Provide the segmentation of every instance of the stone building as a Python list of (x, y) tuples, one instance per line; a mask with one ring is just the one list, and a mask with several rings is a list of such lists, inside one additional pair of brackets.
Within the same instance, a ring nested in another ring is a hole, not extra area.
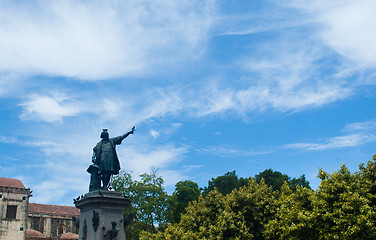
[(27, 223), (27, 216), (29, 199), (31, 192), (29, 188), (25, 188), (21, 181), (17, 179), (0, 178), (0, 240), (21, 240), (25, 239), (26, 235)]
[(75, 226), (72, 220), (72, 217), (79, 219), (80, 212), (78, 208), (69, 206), (64, 206), (43, 204), (33, 203), (29, 203), (27, 224), (29, 229), (33, 229), (42, 233), (48, 237), (53, 237), (60, 236), (65, 233), (78, 233), (78, 230)]
[[(0, 240), (29, 240), (44, 239), (49, 240), (54, 239), (78, 239), (78, 230), (75, 226), (72, 220), (72, 217), (79, 219), (80, 211), (77, 207), (69, 206), (49, 205), (47, 204), (29, 203), (29, 197), (31, 197), (31, 192), (29, 188), (25, 188), (22, 182), (18, 179), (0, 178)], [(28, 230), (28, 234), (26, 234), (26, 230)]]

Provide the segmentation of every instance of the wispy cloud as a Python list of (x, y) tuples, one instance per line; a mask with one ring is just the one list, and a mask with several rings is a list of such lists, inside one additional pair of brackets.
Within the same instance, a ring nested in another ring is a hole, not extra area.
[[(182, 169), (175, 169), (176, 163), (181, 163), (193, 150), (168, 138), (178, 130), (190, 131), (182, 128), (193, 125), (185, 123), (193, 118), (197, 121), (220, 117), (245, 119), (268, 112), (288, 113), (318, 108), (353, 96), (366, 84), (375, 84), (375, 27), (374, 2), (366, 1), (267, 1), (266, 5), (273, 3), (272, 9), (254, 10), (252, 4), (239, 3), (235, 8), (246, 6), (250, 8), (239, 14), (226, 8), (227, 2), (188, 0), (176, 2), (158, 0), (149, 2), (137, 1), (92, 1), (88, 3), (70, 0), (50, 2), (35, 1), (31, 3), (4, 1), (0, 9), (0, 98), (11, 98), (19, 103), (12, 114), (21, 118), (22, 129), (16, 129), (14, 136), (0, 136), (1, 144), (17, 144), (38, 151), (32, 151), (40, 160), (32, 165), (41, 176), (27, 180), (39, 195), (35, 195), (34, 201), (53, 202), (55, 198), (63, 198), (72, 192), (86, 192), (90, 176), (85, 171), (90, 161), (93, 146), (99, 140), (100, 128), (108, 128), (113, 135), (122, 133), (134, 125), (152, 123), (140, 138), (136, 133), (131, 144), (118, 148), (122, 169), (134, 171), (135, 175), (150, 171), (150, 167), (157, 167), (170, 185), (184, 177), (185, 172), (204, 167), (184, 162)], [(376, 122), (371, 121), (348, 124), (342, 134), (319, 141), (287, 144), (287, 148), (315, 151), (356, 146), (376, 140)], [(246, 157), (271, 153), (267, 151), (242, 148), (225, 144), (216, 146), (210, 145), (197, 150), (199, 155), (210, 155), (218, 157)], [(178, 123), (159, 123), (170, 117)], [(1, 166), (0, 170), (5, 173), (9, 168)], [(184, 73), (174, 73), (184, 68)]]
[(5, 136), (0, 136), (0, 142), (2, 143), (11, 144), (19, 142), (17, 141), (19, 140), (15, 137)]
[(50, 176), (46, 176), (49, 178), (49, 181), (44, 181), (40, 179), (36, 180), (29, 179), (25, 177), (25, 181), (32, 184), (33, 195), (32, 202), (57, 204), (72, 205), (73, 203), (73, 198), (83, 193), (87, 192), (88, 186), (88, 181), (89, 175), (84, 172), (76, 171), (70, 167), (66, 165), (61, 165), (60, 164), (48, 168), (48, 170), (54, 173)]
[(40, 140), (34, 141), (26, 140), (21, 140), (16, 137), (2, 136), (0, 136), (0, 142), (6, 144), (19, 144), (24, 146), (39, 147), (49, 147), (56, 146), (57, 144), (56, 142), (50, 141), (38, 141)]
[(353, 1), (346, 0), (344, 1), (330, 1), (320, 0), (318, 1), (290, 1), (291, 4), (301, 10), (309, 13), (317, 19), (322, 25), (321, 31), (319, 33), (320, 38), (339, 53), (353, 62), (353, 64), (360, 65), (366, 67), (376, 67), (376, 45), (373, 43), (376, 38), (376, 16), (373, 14), (376, 9), (376, 4), (373, 0)]
[(228, 146), (220, 145), (218, 146), (210, 146), (198, 149), (197, 151), (200, 153), (217, 156), (218, 157), (224, 157), (222, 158), (231, 157), (244, 157), (251, 156), (268, 154), (272, 152), (273, 151), (255, 151), (251, 149), (249, 150), (240, 149)]
[(0, 71), (9, 71), (33, 74), (44, 74), (71, 77), (90, 80), (110, 78), (114, 77), (145, 74), (162, 62), (171, 62), (187, 56), (194, 56), (205, 48), (206, 35), (212, 23), (215, 6), (211, 1), (181, 1), (177, 3), (159, 0), (146, 3), (138, 1), (94, 1), (87, 3), (72, 0), (51, 2), (36, 1), (31, 4), (20, 2), (3, 2), (0, 11), (1, 19), (0, 36)]
[(70, 101), (65, 95), (59, 94), (54, 94), (51, 96), (44, 96), (36, 94), (30, 96), (28, 101), (27, 101), (20, 105), (24, 108), (24, 111), (20, 117), (23, 119), (39, 119), (48, 122), (61, 121), (63, 117), (74, 116), (80, 112), (80, 108), (75, 103)]
[(345, 126), (344, 131), (348, 132), (361, 131), (369, 132), (370, 131), (376, 131), (376, 121), (366, 121), (364, 122), (357, 122), (349, 124)]
[(103, 122), (103, 118), (110, 119), (114, 119), (123, 114), (129, 108), (130, 104), (125, 105), (121, 95), (118, 96), (114, 95), (111, 99), (105, 96), (104, 97), (81, 96), (81, 92), (73, 93), (66, 93), (63, 91), (55, 91), (57, 90), (46, 93), (43, 92), (31, 94), (19, 105), (22, 107), (23, 111), (20, 117), (23, 120), (41, 121), (50, 123), (55, 122), (62, 122), (65, 118), (81, 116), (84, 114), (91, 114), (96, 115), (99, 120)]
[(0, 86), (1, 84), (0, 92), (0, 96), (1, 98), (10, 97), (18, 97), (23, 94), (24, 84), (24, 76), (21, 75), (23, 74), (19, 74), (12, 72), (2, 72), (0, 69)]
[[(206, 90), (202, 90), (202, 96), (208, 96), (200, 101), (201, 105), (197, 111), (199, 116), (229, 112), (235, 112), (242, 116), (247, 115), (251, 112), (262, 112), (266, 110), (276, 110), (282, 112), (303, 111), (322, 106), (345, 99), (356, 94), (356, 90), (364, 84), (376, 84), (374, 76), (374, 57), (373, 48), (376, 37), (373, 30), (375, 24), (373, 10), (376, 6), (372, 1), (363, 1), (359, 2), (349, 1), (296, 1), (277, 3), (272, 1), (270, 5), (272, 16), (262, 9), (262, 15), (258, 12), (247, 18), (240, 16), (232, 16), (223, 19), (233, 25), (221, 23), (222, 35), (229, 35), (234, 38), (247, 34), (253, 34), (268, 31), (274, 32), (272, 37), (265, 36), (262, 43), (253, 42), (246, 48), (235, 63), (228, 66), (232, 71), (240, 69), (241, 73), (236, 87), (229, 81), (222, 86), (213, 84), (206, 85)], [(354, 75), (359, 76), (354, 80)]]
[(157, 138), (159, 136), (159, 132), (158, 132), (154, 130), (150, 130), (150, 135), (155, 138)]
[[(144, 89), (136, 94), (129, 94), (125, 97), (114, 90), (112, 98), (76, 97), (62, 100), (54, 96), (37, 93), (22, 103), (24, 111), (20, 117), (29, 120), (40, 120), (49, 122), (60, 121), (65, 118), (85, 113), (93, 113), (100, 117), (128, 119), (130, 115), (134, 123), (171, 114), (187, 114), (198, 118), (231, 112), (243, 117), (255, 112), (274, 110), (282, 112), (301, 111), (326, 105), (352, 96), (357, 86), (349, 77), (360, 71), (358, 67), (349, 68), (351, 63), (335, 52), (328, 56), (328, 52), (338, 49), (321, 36), (326, 28), (308, 26), (312, 29), (311, 33), (297, 34), (300, 25), (307, 25), (307, 19), (292, 18), (283, 13), (290, 25), (297, 26), (278, 34), (275, 39), (266, 39), (263, 43), (248, 47), (228, 68), (238, 73), (241, 84), (234, 86), (232, 76), (217, 79), (211, 76), (211, 80), (199, 79), (193, 82), (180, 82), (166, 88), (153, 87)], [(143, 72), (155, 63), (148, 62), (157, 49), (168, 54), (175, 46), (191, 52), (198, 48), (205, 49), (205, 43), (209, 41), (211, 27), (222, 24), (220, 18), (216, 18), (215, 3), (186, 2), (179, 4), (156, 1), (147, 8), (141, 3), (131, 1), (117, 5), (98, 3), (73, 5), (73, 1), (65, 3), (51, 3), (44, 6), (36, 4), (36, 8), (53, 19), (44, 24), (30, 12), (25, 11), (31, 18), (31, 34), (55, 41), (55, 35), (47, 37), (53, 31), (40, 32), (39, 23), (47, 29), (54, 28), (55, 24), (62, 24), (56, 35), (74, 36), (74, 34), (62, 34), (66, 31), (83, 31), (77, 35), (78, 41), (66, 37), (61, 40), (79, 45), (69, 46), (71, 50), (67, 51), (63, 42), (61, 60), (70, 73), (59, 67), (48, 69), (52, 64), (44, 64), (49, 58), (39, 54), (34, 56), (41, 56), (44, 68), (28, 65), (22, 69), (41, 69), (54, 75), (72, 76), (93, 79), (130, 75), (134, 72)], [(312, 11), (309, 18), (315, 20), (315, 24), (330, 24), (331, 19), (324, 18), (315, 5), (310, 8), (295, 4), (295, 8), (301, 11)], [(9, 20), (8, 24), (14, 24), (19, 28), (23, 28), (17, 21), (27, 21), (20, 16)], [(258, 16), (244, 20), (234, 17), (232, 21), (248, 22), (257, 19), (262, 23)], [(93, 44), (79, 43), (83, 39), (93, 39)], [(108, 56), (112, 58), (105, 64), (99, 56)], [(75, 55), (74, 62), (66, 54), (72, 51)], [(283, 5), (276, 4), (273, 11), (277, 12), (278, 7), (284, 9)], [(328, 68), (328, 61), (336, 61), (332, 68)], [(128, 70), (135, 64), (142, 70)], [(164, 54), (160, 54), (158, 50), (158, 58), (170, 58)], [(186, 15), (184, 9), (190, 9), (192, 14)], [(94, 17), (91, 10), (96, 10), (99, 15)], [(14, 31), (11, 35), (3, 34), (10, 38), (19, 31)], [(88, 54), (83, 54), (76, 48), (81, 48)], [(26, 45), (25, 54), (31, 55)], [(16, 11), (11, 4), (9, 12)], [(9, 52), (18, 47), (11, 45)], [(68, 10), (72, 8), (76, 9), (71, 14)], [(49, 9), (56, 14), (48, 15)], [(170, 14), (166, 15), (165, 10), (170, 9)], [(230, 24), (221, 27), (230, 29)], [(120, 31), (107, 32), (114, 28)], [(84, 23), (77, 25), (73, 20)], [(8, 39), (8, 44), (16, 44)], [(278, 24), (274, 31), (278, 32)], [(97, 51), (106, 53), (99, 55)], [(163, 5), (163, 11), (158, 10)], [(345, 14), (339, 14), (343, 19)], [(338, 37), (332, 37), (334, 42)], [(360, 78), (370, 78), (364, 75)], [(241, 24), (244, 28), (248, 24)], [(149, 19), (146, 23), (144, 17)], [(273, 22), (281, 17), (276, 17)], [(81, 27), (86, 27), (84, 32)]]
[[(119, 157), (121, 161), (122, 167), (125, 171), (132, 171), (134, 176), (137, 176), (143, 173), (148, 172), (153, 168), (158, 168), (160, 173), (164, 179), (169, 179), (171, 180), (166, 181), (170, 184), (175, 184), (174, 180), (180, 181), (183, 175), (180, 170), (173, 170), (173, 166), (176, 166), (184, 157), (188, 150), (187, 147), (176, 147), (172, 145), (162, 145), (152, 146), (144, 145), (141, 147), (137, 145), (137, 148), (131, 147), (121, 150), (119, 147), (118, 151)], [(175, 179), (177, 175), (180, 176), (180, 179)], [(172, 177), (174, 181), (171, 181)]]
[(370, 142), (376, 141), (376, 121), (368, 121), (366, 122), (360, 122), (348, 124), (344, 129), (345, 132), (350, 132), (350, 134), (342, 136), (333, 137), (329, 138), (324, 141), (320, 143), (295, 143), (286, 145), (285, 147), (295, 149), (299, 149), (311, 151), (314, 150), (324, 150), (340, 148), (349, 147), (353, 147), (361, 145)]
[(363, 144), (367, 142), (374, 141), (376, 140), (376, 136), (368, 136), (360, 134), (351, 134), (353, 135), (342, 136), (330, 138), (323, 143), (298, 143), (290, 144), (286, 145), (286, 147), (291, 148), (309, 150), (323, 150), (339, 148), (348, 147), (352, 147), (357, 146)]
[(196, 169), (205, 167), (205, 165), (183, 165), (182, 167), (189, 170), (195, 170)]

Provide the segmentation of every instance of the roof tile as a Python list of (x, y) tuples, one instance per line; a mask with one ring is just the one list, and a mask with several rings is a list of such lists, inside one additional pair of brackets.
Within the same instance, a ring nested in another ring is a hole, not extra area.
[(47, 204), (29, 203), (28, 213), (38, 213), (54, 215), (65, 216), (78, 216), (80, 215), (80, 211), (78, 208), (71, 206), (50, 205)]
[(18, 179), (5, 178), (1, 178), (0, 176), (0, 186), (3, 187), (7, 187), (20, 188), (25, 189), (25, 187), (22, 182)]

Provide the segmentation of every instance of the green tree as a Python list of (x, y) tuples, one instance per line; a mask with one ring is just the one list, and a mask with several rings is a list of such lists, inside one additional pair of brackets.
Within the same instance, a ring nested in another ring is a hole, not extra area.
[(373, 161), (369, 161), (367, 162), (367, 166), (364, 166), (364, 164), (360, 164), (359, 169), (360, 170), (358, 176), (359, 177), (365, 192), (366, 192), (368, 198), (370, 199), (371, 203), (370, 203), (372, 207), (376, 207), (376, 156), (374, 153), (373, 157)]
[(309, 189), (311, 189), (310, 185), (309, 187), (309, 183), (306, 179), (304, 174), (302, 175), (298, 178), (294, 178), (288, 181), (288, 183), (291, 188), (291, 189), (295, 191), (296, 190), (298, 186), (303, 187)]
[(318, 239), (318, 229), (315, 228), (314, 222), (312, 200), (314, 194), (313, 190), (299, 186), (297, 186), (295, 191), (292, 191), (287, 182), (281, 187), (281, 193), (277, 201), (277, 209), (274, 218), (265, 225), (265, 231), (264, 233), (265, 239), (287, 239), (294, 240), (299, 239), (310, 240), (314, 240)]
[(197, 201), (200, 195), (200, 190), (197, 183), (194, 182), (189, 180), (185, 180), (187, 181), (179, 181), (175, 186), (175, 190), (172, 195), (169, 199), (168, 220), (171, 223), (176, 223), (180, 221), (181, 215), (183, 213), (185, 213), (185, 209), (188, 205), (188, 203), (193, 201)]
[(331, 174), (320, 169), (318, 176), (321, 180), (319, 188), (315, 191), (297, 185), (296, 191), (292, 191), (286, 182), (282, 188), (280, 197), (277, 202), (278, 206), (278, 210), (275, 215), (275, 219), (271, 220), (266, 226), (265, 239), (372, 239), (376, 239), (376, 211), (375, 207), (376, 173), (376, 158), (374, 155), (373, 162), (369, 161), (365, 167), (362, 163), (358, 172), (351, 173), (345, 165), (342, 165), (339, 170)]
[(289, 181), (289, 176), (278, 171), (274, 171), (271, 169), (267, 169), (262, 172), (258, 173), (260, 174), (255, 175), (255, 178), (258, 183), (261, 182), (262, 179), (264, 179), (265, 183), (273, 188), (273, 190), (280, 190), (282, 186), (284, 183)]
[(257, 182), (260, 182), (262, 178), (263, 180), (264, 178), (265, 183), (273, 188), (273, 190), (280, 190), (284, 183), (287, 182), (292, 189), (293, 190), (295, 190), (297, 186), (299, 186), (311, 189), (309, 185), (309, 183), (306, 179), (304, 174), (299, 177), (300, 178), (295, 178), (291, 179), (287, 174), (282, 174), (281, 172), (272, 170), (273, 169), (267, 169), (254, 176)]
[(234, 169), (234, 171), (225, 173), (225, 174), (216, 178), (212, 178), (212, 180), (208, 182), (208, 187), (205, 187), (202, 193), (205, 196), (215, 188), (222, 194), (226, 195), (232, 192), (232, 190), (236, 189), (248, 184), (248, 179), (241, 178), (239, 179)]
[(373, 202), (375, 197), (370, 186), (375, 184), (370, 181), (375, 174), (370, 171), (374, 171), (375, 161), (374, 156), (374, 163), (369, 163), (367, 167), (360, 165), (360, 171), (352, 174), (344, 164), (340, 167), (339, 171), (329, 174), (320, 169), (319, 177), (322, 181), (315, 195), (313, 203), (313, 212), (315, 219), (315, 227), (321, 231), (318, 239), (376, 239), (376, 210)]
[(236, 239), (263, 239), (264, 225), (272, 219), (274, 215), (276, 198), (271, 187), (269, 187), (263, 182), (257, 183), (252, 177), (248, 185), (234, 190), (229, 194), (223, 196), (215, 187), (206, 197), (200, 196), (198, 200), (190, 203), (186, 209), (186, 213), (181, 215), (181, 222), (174, 224), (169, 224), (165, 231), (154, 234), (143, 232), (140, 239)]
[(131, 202), (131, 206), (125, 210), (125, 214), (130, 214), (133, 216), (132, 220), (126, 230), (127, 239), (139, 239), (139, 233), (143, 230), (150, 232), (156, 232), (156, 226), (166, 221), (167, 200), (168, 196), (163, 187), (164, 180), (157, 175), (157, 169), (152, 169), (151, 174), (143, 173), (145, 174), (140, 175), (141, 179), (140, 181), (134, 181), (129, 173), (123, 173), (115, 177), (112, 183), (113, 188), (117, 191), (129, 196)]
[[(140, 235), (140, 239), (261, 239), (342, 239), (346, 240), (359, 239), (376, 239), (376, 155), (374, 155), (373, 160), (359, 166), (359, 171), (352, 174), (344, 164), (336, 172), (329, 174), (320, 169), (318, 176), (321, 180), (320, 186), (314, 191), (310, 188), (303, 174), (299, 179), (291, 179), (286, 175), (269, 169), (258, 175), (259, 179), (251, 178), (245, 186), (238, 188), (233, 183), (228, 189), (223, 182), (236, 182), (235, 172), (230, 172), (211, 181), (213, 190), (209, 191), (206, 196), (199, 196), (197, 201), (189, 202), (179, 222), (167, 225), (164, 231), (152, 232), (143, 231)], [(175, 192), (184, 192), (185, 187), (189, 187), (191, 183), (182, 182), (179, 186), (180, 190)], [(217, 188), (213, 185), (222, 186), (223, 195)], [(268, 176), (271, 181), (267, 184)], [(233, 188), (231, 192), (226, 192)]]

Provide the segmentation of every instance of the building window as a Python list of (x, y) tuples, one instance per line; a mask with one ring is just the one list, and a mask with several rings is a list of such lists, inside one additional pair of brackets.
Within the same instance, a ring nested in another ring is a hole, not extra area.
[(36, 230), (40, 232), (43, 232), (40, 229), (40, 219), (41, 221), (40, 217), (31, 217), (31, 222), (30, 220), (31, 225), (30, 228)]
[(60, 236), (64, 233), (66, 228), (64, 224), (61, 224), (58, 229), (58, 236)]
[(6, 218), (9, 219), (16, 219), (17, 207), (18, 206), (14, 206), (8, 205), (7, 207)]

